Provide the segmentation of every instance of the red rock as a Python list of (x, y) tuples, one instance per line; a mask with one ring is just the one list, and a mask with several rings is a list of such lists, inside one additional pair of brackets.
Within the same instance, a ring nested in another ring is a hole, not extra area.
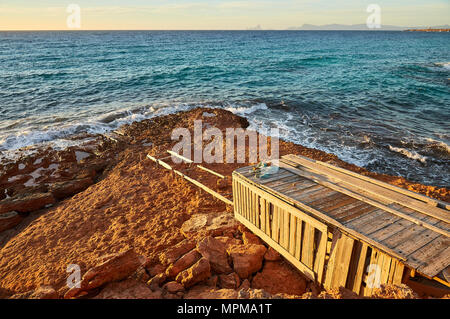
[(230, 273), (232, 270), (228, 262), (228, 256), (225, 244), (221, 241), (209, 236), (198, 242), (197, 247), (202, 256), (208, 260), (211, 266), (212, 270), (219, 274), (226, 273)]
[(250, 244), (252, 245), (240, 245), (232, 246), (228, 251), (233, 261), (233, 266), (235, 271), (241, 279), (246, 279), (252, 274), (260, 270), (262, 266), (263, 257), (266, 251), (266, 246), (261, 245)]
[(232, 289), (237, 289), (240, 285), (240, 280), (239, 276), (235, 273), (230, 273), (232, 274), (224, 275), (219, 275), (219, 281), (221, 288)]
[(237, 289), (240, 290), (245, 290), (250, 289), (251, 285), (248, 279), (245, 279), (241, 284), (239, 288)]
[(147, 266), (146, 268), (150, 276), (153, 277), (159, 274), (164, 273), (166, 268), (163, 265), (159, 264), (153, 264), (155, 265)]
[(58, 299), (58, 295), (54, 288), (50, 286), (42, 286), (37, 289), (37, 290), (33, 291), (25, 292), (27, 293), (18, 294), (11, 296), (10, 299)]
[(198, 262), (188, 269), (182, 272), (177, 276), (176, 281), (182, 284), (186, 288), (192, 287), (192, 286), (209, 278), (211, 274), (211, 270), (209, 262), (206, 258), (201, 258)]
[(220, 237), (215, 237), (215, 239), (219, 240), (223, 243), (224, 243), (227, 250), (232, 246), (234, 245), (238, 245), (242, 244), (242, 241), (238, 239), (226, 236), (218, 236)]
[(162, 264), (167, 266), (173, 263), (188, 252), (195, 248), (196, 244), (192, 241), (185, 239), (176, 245), (169, 248), (159, 256)]
[(382, 284), (379, 288), (375, 288), (371, 297), (377, 299), (418, 299), (419, 297), (411, 288), (404, 284), (397, 285), (389, 284)]
[(175, 294), (179, 292), (183, 292), (184, 290), (184, 286), (179, 283), (175, 281), (170, 282), (166, 283), (163, 287), (164, 290), (172, 294)]
[(291, 295), (302, 295), (306, 292), (307, 284), (307, 280), (295, 269), (286, 263), (278, 261), (277, 262), (267, 261), (264, 266), (261, 272), (256, 274), (253, 279), (251, 287), (257, 289), (263, 289), (272, 294), (284, 293)]
[(133, 249), (114, 255), (103, 257), (104, 262), (88, 270), (85, 274), (82, 279), (80, 288), (72, 288), (65, 294), (64, 298), (74, 298), (82, 293), (101, 286), (107, 283), (121, 280), (126, 278), (133, 274), (137, 270), (139, 266), (143, 265), (145, 261), (143, 257), (136, 254)]
[(17, 212), (8, 212), (10, 213), (0, 214), (0, 232), (10, 229), (14, 227), (20, 223), (23, 219)]
[(10, 198), (5, 199), (0, 202), (0, 214), (2, 214), (13, 211), (24, 213), (31, 212), (44, 208), (46, 205), (53, 204), (55, 201), (54, 197), (48, 193), (39, 193), (35, 194), (20, 194)]
[(164, 273), (161, 273), (155, 276), (147, 282), (147, 284), (153, 292), (154, 291), (155, 291), (166, 281), (167, 277)]
[(50, 186), (50, 191), (56, 199), (63, 199), (74, 195), (86, 189), (93, 184), (92, 178), (88, 177), (89, 178), (80, 179), (64, 182), (55, 183)]
[(254, 244), (261, 245), (262, 243), (261, 239), (257, 236), (252, 233), (245, 231), (244, 233), (243, 231), (242, 238), (243, 242), (245, 245), (250, 244)]
[(195, 215), (190, 219), (183, 224), (181, 228), (182, 234), (186, 237), (197, 237), (201, 236), (204, 237), (210, 235), (214, 236), (218, 236), (222, 235), (227, 232), (233, 231), (237, 228), (239, 224), (234, 218), (232, 214), (228, 212), (220, 212), (222, 213), (208, 214), (199, 214)]
[(187, 253), (178, 259), (175, 263), (171, 265), (167, 268), (166, 273), (167, 277), (173, 279), (182, 271), (185, 270), (190, 267), (194, 264), (202, 257), (200, 253), (196, 250), (191, 250), (191, 251)]
[(162, 294), (161, 290), (156, 291), (154, 292), (148, 287), (143, 283), (132, 279), (127, 279), (123, 281), (110, 283), (105, 286), (98, 295), (92, 299), (160, 299), (162, 298), (161, 294)]
[(270, 246), (267, 250), (266, 254), (264, 255), (264, 259), (268, 261), (276, 261), (281, 260), (281, 256), (276, 250), (271, 247)]

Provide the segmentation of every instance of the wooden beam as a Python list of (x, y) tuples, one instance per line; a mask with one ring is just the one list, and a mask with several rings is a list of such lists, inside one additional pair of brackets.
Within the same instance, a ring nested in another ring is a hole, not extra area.
[(268, 244), (277, 251), (293, 265), (298, 269), (312, 281), (316, 281), (314, 272), (301, 262), (293, 256), (286, 250), (271, 238), (246, 219), (239, 214), (235, 214), (235, 218)]
[[(391, 249), (354, 230), (347, 227), (334, 219), (323, 213), (299, 201), (291, 199), (290, 200), (292, 204), (291, 205), (286, 202), (275, 195), (271, 194), (264, 190), (255, 187), (260, 187), (263, 185), (254, 185), (256, 190), (260, 192), (265, 194), (270, 195), (271, 201), (272, 199), (287, 205), (291, 206), (293, 205), (303, 211), (312, 215), (308, 218), (319, 222), (317, 218), (329, 224), (337, 227), (348, 234), (353, 236), (353, 237), (364, 241), (370, 245), (376, 247), (385, 251), (396, 258), (404, 261), (405, 257), (400, 255)], [(286, 164), (284, 165), (280, 162), (280, 165), (283, 165), (283, 169), (284, 168), (293, 172), (297, 174), (302, 175), (298, 170)], [(244, 177), (240, 177), (248, 184), (253, 183)], [(234, 175), (239, 173), (233, 173)], [(299, 218), (303, 219), (303, 217), (299, 217)]]
[[(371, 205), (410, 221), (416, 224), (429, 229), (433, 230), (433, 231), (444, 235), (450, 238), (450, 233), (440, 228), (434, 226), (423, 221), (406, 214), (400, 212), (376, 201), (368, 198), (336, 184), (331, 181), (327, 181), (316, 174), (311, 174), (304, 170), (300, 170), (294, 166), (287, 160), (282, 159), (279, 164), (281, 168), (282, 167), (293, 172), (310, 179), (322, 185), (338, 191), (349, 196), (367, 203)], [(319, 214), (326, 216), (325, 214), (321, 213)]]
[(282, 157), (283, 159), (302, 166), (319, 174), (325, 175), (336, 183), (345, 184), (348, 189), (356, 188), (358, 192), (364, 191), (367, 196), (380, 200), (396, 202), (404, 206), (415, 210), (421, 213), (438, 219), (447, 223), (450, 223), (450, 217), (448, 216), (448, 212), (437, 207), (431, 206), (414, 198), (412, 198), (388, 188), (367, 181), (349, 174), (344, 173), (326, 166), (320, 165), (313, 161), (306, 158), (293, 155), (287, 155)]
[(168, 164), (156, 158), (149, 155), (147, 155), (148, 158), (154, 161), (158, 164), (164, 167), (169, 170), (173, 171), (176, 174), (182, 177), (193, 184), (197, 186), (205, 191), (210, 194), (229, 205), (233, 206), (233, 202), (220, 194), (211, 189), (199, 182), (189, 177), (181, 172), (174, 169)]

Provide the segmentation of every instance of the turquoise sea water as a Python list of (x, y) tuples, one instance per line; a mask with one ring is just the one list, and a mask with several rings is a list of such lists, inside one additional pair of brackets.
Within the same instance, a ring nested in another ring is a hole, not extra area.
[(8, 151), (39, 143), (64, 144), (69, 135), (84, 132), (104, 132), (133, 121), (199, 106), (222, 107), (247, 117), (255, 129), (280, 127), (282, 138), (336, 154), (344, 160), (378, 172), (404, 176), (420, 182), (441, 186), (450, 186), (450, 33), (370, 32), (346, 31), (241, 31), (208, 32), (172, 31), (130, 31), (126, 32), (0, 32), (0, 149), (5, 155)]

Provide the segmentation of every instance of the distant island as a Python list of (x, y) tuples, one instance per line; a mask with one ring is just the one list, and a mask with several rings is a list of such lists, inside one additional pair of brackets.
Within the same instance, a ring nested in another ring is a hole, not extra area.
[[(309, 24), (303, 24), (302, 26), (290, 27), (284, 30), (301, 31), (315, 31), (319, 30), (328, 31), (412, 31), (435, 32), (448, 32), (450, 29), (450, 25), (428, 26), (402, 26), (386, 25), (382, 25), (378, 28), (372, 29), (368, 28), (366, 24), (355, 24), (351, 25), (337, 24), (317, 25)], [(252, 31), (266, 31), (271, 29), (262, 28), (261, 24), (256, 26), (247, 28), (247, 30)]]
[(404, 31), (415, 32), (450, 32), (450, 28), (438, 28), (440, 29), (433, 28), (430, 28), (426, 29), (412, 29), (406, 30)]

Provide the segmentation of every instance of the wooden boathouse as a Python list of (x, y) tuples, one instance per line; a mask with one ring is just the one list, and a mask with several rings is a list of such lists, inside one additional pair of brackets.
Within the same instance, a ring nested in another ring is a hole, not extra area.
[(294, 155), (286, 155), (281, 158), (274, 173), (260, 178), (252, 167), (244, 167), (233, 172), (233, 200), (235, 217), (248, 228), (281, 254), (304, 274), (327, 289), (345, 287), (362, 296), (369, 296), (381, 284), (398, 284), (408, 282), (413, 277), (420, 277), (445, 288), (449, 287), (450, 253), (450, 225), (449, 204), (436, 200), (325, 163)]

